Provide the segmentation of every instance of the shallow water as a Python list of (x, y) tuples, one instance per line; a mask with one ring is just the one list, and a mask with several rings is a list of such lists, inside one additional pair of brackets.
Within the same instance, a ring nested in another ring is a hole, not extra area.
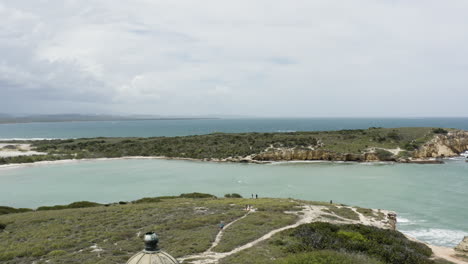
[(328, 201), (366, 207), (396, 210), (400, 220), (399, 229), (419, 239), (436, 245), (453, 246), (459, 242), (464, 235), (468, 235), (468, 194), (468, 163), (461, 160), (449, 160), (444, 165), (329, 163), (279, 163), (266, 165), (168, 160), (123, 160), (89, 161), (48, 165), (37, 165), (0, 169), (0, 205), (19, 207), (35, 207), (43, 205), (68, 204), (75, 201), (86, 200), (105, 203), (153, 196), (174, 195), (186, 192), (206, 192), (221, 196), (227, 193), (239, 193), (248, 198), (253, 193), (263, 197), (290, 197), (302, 199)]

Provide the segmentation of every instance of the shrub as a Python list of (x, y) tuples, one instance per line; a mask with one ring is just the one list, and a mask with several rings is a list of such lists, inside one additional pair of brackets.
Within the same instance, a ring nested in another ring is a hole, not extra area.
[(5, 229), (6, 228), (6, 224), (2, 223), (0, 223), (0, 231)]
[(32, 209), (24, 208), (15, 208), (4, 206), (0, 206), (0, 215), (14, 213), (20, 213), (25, 212), (32, 211)]
[(408, 151), (412, 151), (418, 148), (418, 145), (414, 143), (410, 142), (408, 142), (403, 145), (403, 149), (407, 150)]
[(162, 201), (159, 197), (155, 197), (149, 198), (151, 197), (146, 197), (144, 198), (143, 198), (133, 201), (133, 203), (153, 203), (160, 202)]
[(351, 253), (365, 254), (390, 264), (432, 264), (433, 262), (429, 258), (432, 254), (431, 249), (423, 244), (408, 240), (404, 235), (396, 231), (381, 229), (375, 227), (360, 225), (336, 225), (328, 223), (318, 222), (310, 224), (302, 225), (294, 230), (291, 235), (296, 238), (299, 242), (288, 246), (287, 250), (293, 253), (297, 253), (318, 250), (328, 250), (345, 251)]
[(78, 202), (75, 202), (68, 205), (64, 205), (46, 206), (42, 206), (37, 208), (37, 211), (54, 210), (58, 210), (76, 208), (85, 208), (92, 207), (101, 206), (101, 204), (87, 201), (82, 201)]
[(194, 192), (194, 193), (181, 194), (180, 197), (183, 198), (216, 198), (216, 196), (210, 194)]
[(434, 132), (432, 133), (439, 134), (448, 134), (448, 131), (442, 128), (436, 128), (432, 130)]
[(382, 161), (390, 161), (394, 160), (394, 156), (393, 153), (390, 152), (382, 149), (376, 149), (375, 154), (376, 152), (377, 157)]
[(394, 131), (392, 131), (388, 133), (387, 136), (389, 138), (394, 140), (398, 140), (397, 141), (401, 139), (401, 138), (398, 132)]
[(291, 255), (287, 257), (276, 262), (276, 263), (281, 264), (385, 264), (377, 260), (372, 259), (364, 255), (346, 253), (333, 251), (324, 250), (322, 251), (318, 251)]
[(242, 197), (241, 195), (236, 193), (231, 193), (233, 194), (225, 194), (224, 197), (227, 198), (242, 198)]

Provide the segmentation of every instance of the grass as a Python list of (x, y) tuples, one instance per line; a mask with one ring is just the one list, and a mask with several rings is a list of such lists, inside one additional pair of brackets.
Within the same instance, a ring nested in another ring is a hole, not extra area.
[[(386, 149), (402, 148), (407, 150), (408, 154), (432, 138), (438, 130), (431, 128), (419, 128), (376, 128), (351, 130), (285, 133), (241, 133), (237, 134), (219, 133), (204, 135), (177, 137), (129, 138), (97, 138), (39, 141), (32, 142), (37, 151), (49, 153), (45, 155), (25, 156), (18, 157), (0, 158), (0, 164), (15, 163), (25, 163), (46, 160), (73, 159), (133, 156), (159, 156), (204, 159), (219, 159), (231, 157), (242, 157), (263, 152), (270, 147), (294, 148), (298, 149), (311, 148), (339, 153), (360, 154), (366, 152), (369, 148)], [(387, 152), (380, 150), (382, 156), (389, 156)]]
[(359, 215), (351, 209), (347, 207), (340, 207), (332, 206), (328, 206), (328, 209), (322, 209), (326, 212), (334, 214), (340, 217), (352, 220), (360, 220)]
[(215, 252), (229, 252), (237, 247), (259, 238), (270, 231), (285, 226), (289, 225), (295, 222), (297, 218), (295, 215), (287, 214), (280, 212), (267, 210), (261, 212), (250, 214), (245, 218), (235, 223), (226, 229), (220, 244), (213, 249)]
[[(84, 263), (123, 263), (132, 255), (142, 249), (143, 245), (137, 234), (142, 234), (149, 230), (156, 230), (161, 238), (161, 246), (176, 257), (203, 251), (210, 247), (218, 231), (217, 224), (221, 221), (230, 222), (244, 214), (241, 205), (231, 206), (229, 199), (216, 199), (210, 198), (200, 199), (177, 198), (154, 203), (150, 203), (104, 206), (88, 208), (41, 211), (11, 214), (0, 216), (0, 222), (5, 223), (6, 227), (0, 234), (0, 263), (30, 263), (34, 261), (38, 263)], [(93, 253), (91, 247), (95, 244), (104, 251)], [(204, 211), (194, 210), (194, 207), (204, 207)]]
[[(282, 216), (282, 211), (297, 210), (298, 202), (288, 199), (270, 199), (214, 198), (210, 195), (195, 193), (175, 196), (147, 198), (126, 204), (101, 205), (85, 208), (67, 208), (63, 206), (53, 207), (57, 210), (34, 211), (22, 213), (13, 213), (0, 216), (0, 223), (5, 226), (0, 232), (0, 263), (39, 263), (93, 263), (123, 263), (131, 256), (143, 248), (141, 237), (146, 231), (155, 230), (161, 238), (161, 247), (174, 256), (179, 257), (204, 251), (210, 247), (218, 232), (218, 224), (222, 221), (228, 223), (244, 215), (243, 209), (248, 204), (260, 210), (257, 214), (265, 222), (265, 216), (269, 220), (260, 227), (263, 233), (283, 223), (289, 223), (293, 217), (289, 215)], [(249, 219), (240, 226), (256, 227), (257, 220)], [(233, 243), (222, 244), (224, 246), (233, 246), (241, 242), (233, 240)], [(95, 244), (104, 251), (92, 252)]]
[[(259, 210), (235, 223), (227, 229), (216, 251), (228, 251), (253, 240), (272, 230), (296, 222), (295, 216), (283, 212), (299, 210), (303, 201), (288, 199), (268, 199), (219, 198), (199, 193), (176, 196), (145, 198), (126, 204), (94, 205), (84, 208), (66, 208), (60, 207), (56, 210), (33, 211), (0, 215), (0, 263), (10, 264), (25, 263), (90, 263), (124, 263), (134, 254), (143, 248), (142, 235), (148, 231), (156, 231), (160, 238), (160, 246), (172, 255), (178, 257), (203, 252), (210, 247), (218, 232), (218, 225), (221, 221), (229, 223), (245, 215), (244, 206), (250, 205)], [(399, 232), (358, 225), (336, 225), (325, 223), (312, 223), (278, 233), (271, 238), (243, 251), (222, 259), (219, 264), (257, 264), (336, 263), (349, 263), (378, 264), (382, 263), (431, 264), (449, 262), (428, 260), (432, 251), (424, 245), (410, 241)], [(317, 202), (308, 202), (309, 204), (326, 206), (341, 216), (354, 217), (349, 211), (327, 203)], [(361, 212), (370, 213), (367, 209), (361, 208)], [(79, 201), (79, 205), (87, 204)], [(103, 251), (95, 251), (96, 247)]]
[(370, 217), (375, 219), (376, 220), (380, 221), (384, 219), (385, 218), (385, 214), (379, 210), (376, 212), (372, 209), (363, 208), (357, 207), (355, 207), (357, 212), (358, 212), (367, 217)]

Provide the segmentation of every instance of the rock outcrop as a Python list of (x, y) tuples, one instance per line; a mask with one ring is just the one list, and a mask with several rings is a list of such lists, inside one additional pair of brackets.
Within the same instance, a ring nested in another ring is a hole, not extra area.
[(457, 130), (448, 133), (445, 135), (441, 134), (437, 135), (431, 140), (425, 144), (413, 153), (413, 158), (417, 158), (422, 159), (427, 158), (450, 157), (457, 156), (464, 151), (468, 150), (468, 131)]
[(360, 154), (344, 153), (337, 153), (332, 151), (324, 150), (301, 149), (291, 148), (277, 148), (275, 149), (269, 149), (263, 152), (252, 157), (253, 160), (262, 161), (304, 161), (308, 160), (311, 161), (315, 160), (334, 161), (353, 161), (357, 162), (374, 161), (395, 161), (395, 158), (388, 158), (384, 159), (379, 157), (376, 153), (372, 152), (364, 153)]
[(465, 236), (464, 238), (455, 248), (456, 251), (464, 254), (468, 254), (468, 236)]
[(252, 155), (248, 158), (254, 161), (311, 161), (315, 160), (332, 161), (348, 161), (361, 162), (384, 161), (394, 161), (406, 163), (442, 163), (444, 162), (435, 158), (440, 158), (457, 156), (468, 149), (468, 131), (457, 130), (442, 134), (437, 134), (429, 141), (413, 152), (411, 158), (397, 158), (396, 155), (379, 155), (375, 148), (372, 150), (358, 154), (348, 153), (339, 153), (327, 150), (325, 145), (317, 149), (311, 148), (275, 148), (271, 147), (258, 154)]

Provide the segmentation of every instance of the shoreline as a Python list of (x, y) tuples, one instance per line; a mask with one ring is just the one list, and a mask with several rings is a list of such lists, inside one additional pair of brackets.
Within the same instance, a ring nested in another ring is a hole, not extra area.
[[(0, 165), (0, 169), (16, 168), (45, 165), (63, 164), (79, 162), (96, 161), (128, 160), (172, 160), (191, 161), (202, 162), (225, 163), (254, 164), (276, 165), (285, 164), (304, 164), (325, 163), (348, 164), (358, 164), (369, 165), (380, 164), (384, 165), (403, 164), (442, 164), (445, 162), (438, 160), (425, 160), (409, 162), (387, 161), (365, 161), (361, 162), (355, 161), (341, 161), (319, 160), (296, 160), (274, 161), (257, 161), (250, 158), (241, 158), (211, 159), (202, 159), (178, 157), (156, 156), (123, 156), (125, 157), (104, 158), (69, 159), (42, 161), (27, 163), (18, 163), (4, 164)], [(445, 158), (444, 160), (456, 160), (457, 157), (464, 158), (464, 156)]]
[(396, 230), (402, 233), (407, 238), (412, 241), (413, 241), (424, 244), (430, 248), (432, 250), (434, 258), (444, 259), (448, 261), (452, 262), (455, 264), (468, 264), (468, 262), (462, 259), (457, 257), (457, 253), (454, 248), (453, 248), (442, 246), (433, 245), (429, 243), (420, 240), (416, 238), (406, 234), (398, 230)]

